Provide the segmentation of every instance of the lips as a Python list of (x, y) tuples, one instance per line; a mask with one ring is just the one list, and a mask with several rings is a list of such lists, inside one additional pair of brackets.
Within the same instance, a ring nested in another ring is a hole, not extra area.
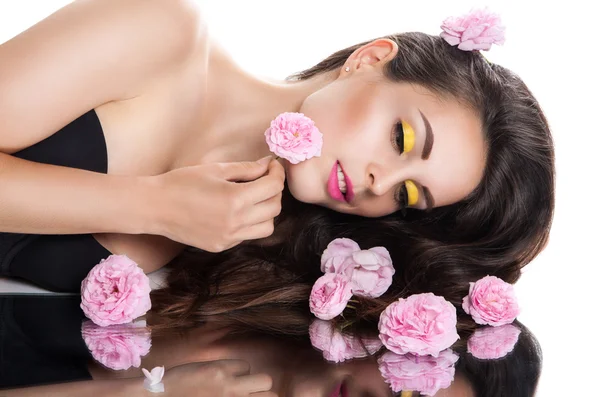
[[(327, 186), (327, 190), (330, 196), (336, 201), (350, 203), (354, 196), (354, 194), (351, 180), (350, 179), (339, 162), (335, 162), (333, 166), (328, 180)], [(342, 171), (346, 184), (346, 194), (342, 193), (339, 187), (337, 171), (338, 163), (342, 169)]]
[(339, 382), (332, 391), (329, 397), (348, 397), (348, 390), (346, 386), (345, 382)]
[(346, 200), (348, 203), (352, 202), (353, 198), (354, 198), (354, 194), (352, 182), (348, 175), (346, 173), (341, 163), (340, 166), (342, 168), (342, 172), (344, 176), (346, 184), (346, 192), (345, 196)]

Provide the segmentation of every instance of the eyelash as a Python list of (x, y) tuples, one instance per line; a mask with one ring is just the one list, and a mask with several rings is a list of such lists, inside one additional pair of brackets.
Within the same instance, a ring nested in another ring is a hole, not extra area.
[(404, 131), (401, 120), (395, 124), (393, 141), (396, 148), (399, 152), (399, 154), (403, 154), (404, 152)]
[[(401, 120), (395, 124), (394, 130), (393, 143), (401, 156), (404, 152), (404, 131)], [(405, 215), (408, 204), (408, 194), (407, 189), (404, 183), (399, 189), (395, 197), (401, 212)]]
[(406, 186), (407, 185), (403, 183), (401, 187), (399, 188), (395, 198), (401, 211), (403, 215), (406, 215), (406, 211), (408, 207), (408, 192)]

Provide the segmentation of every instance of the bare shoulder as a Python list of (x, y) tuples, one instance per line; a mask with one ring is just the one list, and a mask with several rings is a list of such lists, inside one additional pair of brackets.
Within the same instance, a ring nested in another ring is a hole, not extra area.
[(188, 0), (77, 0), (72, 2), (0, 46), (0, 121), (0, 151), (10, 153), (38, 142), (89, 110), (110, 102), (138, 97), (150, 81), (173, 70), (193, 56), (204, 30), (200, 14), (193, 2)]
[[(164, 60), (178, 60), (190, 54), (203, 28), (203, 24), (199, 8), (193, 1), (187, 0), (77, 0), (74, 4), (81, 2), (82, 12), (86, 8), (91, 8), (86, 12), (101, 24), (102, 20), (106, 20), (105, 31), (107, 35), (120, 32), (135, 36), (133, 38), (141, 43), (154, 46), (157, 52), (165, 56)], [(123, 40), (128, 36), (121, 36)], [(148, 55), (141, 52), (142, 55)]]

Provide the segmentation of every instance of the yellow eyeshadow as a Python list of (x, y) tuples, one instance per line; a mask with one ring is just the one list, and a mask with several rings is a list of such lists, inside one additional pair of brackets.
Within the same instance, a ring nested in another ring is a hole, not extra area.
[(415, 134), (413, 128), (407, 123), (403, 121), (402, 120), (402, 124), (404, 139), (404, 152), (409, 152), (414, 148), (415, 140)]
[(409, 180), (405, 182), (405, 183), (408, 199), (408, 205), (414, 205), (418, 202), (419, 196), (418, 190), (416, 186), (412, 181)]

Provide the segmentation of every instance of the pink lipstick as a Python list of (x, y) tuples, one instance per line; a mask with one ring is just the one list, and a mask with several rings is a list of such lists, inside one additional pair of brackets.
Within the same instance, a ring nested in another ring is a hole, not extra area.
[[(333, 166), (329, 177), (327, 185), (327, 189), (329, 194), (333, 199), (337, 201), (350, 203), (354, 197), (353, 187), (350, 179), (341, 166), (340, 162), (336, 162)], [(342, 193), (339, 187), (338, 174), (338, 164), (342, 168), (342, 172), (346, 183), (346, 194)]]

